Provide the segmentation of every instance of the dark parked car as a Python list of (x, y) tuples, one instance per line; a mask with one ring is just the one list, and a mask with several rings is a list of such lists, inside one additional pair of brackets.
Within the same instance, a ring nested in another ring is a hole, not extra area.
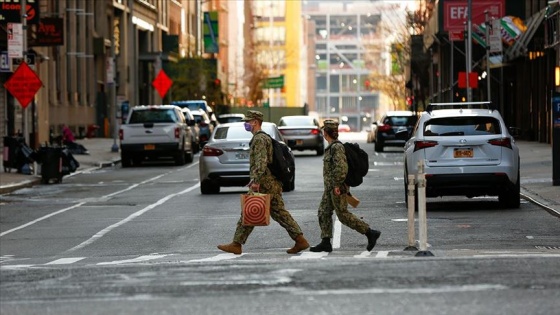
[(301, 151), (306, 150), (315, 150), (317, 155), (319, 156), (324, 154), (324, 140), (321, 128), (317, 119), (309, 116), (299, 115), (297, 116), (285, 116), (280, 119), (278, 124), (278, 128), (285, 140), (287, 145), (293, 150), (297, 150)]
[(368, 142), (375, 142), (374, 148), (376, 152), (382, 152), (386, 146), (399, 147), (403, 147), (406, 142), (410, 137), (413, 129), (417, 121), (417, 116), (411, 111), (387, 111), (380, 120), (373, 123), (367, 139)]

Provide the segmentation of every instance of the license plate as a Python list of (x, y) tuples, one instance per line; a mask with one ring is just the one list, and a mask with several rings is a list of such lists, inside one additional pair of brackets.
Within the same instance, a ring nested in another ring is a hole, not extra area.
[(473, 153), (473, 149), (471, 148), (455, 148), (454, 151), (454, 158), (473, 158), (474, 154)]
[(240, 153), (236, 153), (236, 159), (240, 160), (244, 160), (249, 159), (249, 153), (247, 152), (238, 152)]
[(296, 145), (303, 145), (303, 140), (296, 140)]
[(153, 144), (148, 144), (144, 145), (144, 150), (155, 150), (155, 145)]

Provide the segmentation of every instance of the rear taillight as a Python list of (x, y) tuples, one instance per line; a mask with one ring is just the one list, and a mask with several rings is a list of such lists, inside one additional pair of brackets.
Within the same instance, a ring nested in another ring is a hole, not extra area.
[(415, 151), (419, 150), (436, 146), (439, 143), (436, 141), (415, 141), (414, 150)]
[(119, 139), (122, 140), (123, 140), (123, 130), (121, 129), (119, 129)]
[(180, 128), (176, 127), (178, 128), (175, 128), (175, 132), (174, 133), (176, 139), (177, 137), (177, 140), (180, 136)]
[(511, 149), (512, 149), (511, 140), (509, 137), (504, 137), (506, 138), (502, 138), (492, 139), (487, 142), (492, 145), (505, 147)]
[(378, 128), (378, 130), (382, 132), (386, 132), (390, 130), (391, 130), (391, 126), (390, 125), (386, 125), (382, 124), (384, 125), (379, 125)]
[(203, 156), (219, 156), (223, 154), (224, 153), (222, 150), (215, 148), (207, 146), (204, 146), (202, 153)]
[(320, 134), (320, 130), (316, 129), (312, 129), (311, 132), (312, 135), (318, 135)]

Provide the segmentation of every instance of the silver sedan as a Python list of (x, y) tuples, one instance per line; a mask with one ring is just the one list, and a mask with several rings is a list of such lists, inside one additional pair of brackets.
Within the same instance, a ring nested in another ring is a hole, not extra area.
[[(243, 186), (247, 185), (250, 179), (249, 174), (249, 143), (252, 137), (252, 133), (245, 130), (243, 122), (219, 124), (215, 129), (210, 139), (202, 150), (199, 160), (200, 189), (202, 194), (211, 194), (220, 192), (220, 187), (226, 187)], [(277, 127), (274, 123), (263, 122), (262, 130), (278, 141), (285, 142)], [(291, 183), (283, 187), (283, 191), (290, 191), (294, 189), (295, 174)], [(294, 172), (295, 172), (295, 164), (293, 166)]]

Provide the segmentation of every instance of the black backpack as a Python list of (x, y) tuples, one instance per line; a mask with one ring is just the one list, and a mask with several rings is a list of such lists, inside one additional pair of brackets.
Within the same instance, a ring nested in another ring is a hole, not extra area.
[(289, 187), (290, 182), (293, 178), (295, 169), (294, 166), (295, 164), (291, 153), (289, 147), (285, 144), (276, 140), (269, 135), (264, 132), (271, 139), (273, 151), (273, 156), (272, 163), (268, 163), (268, 167), (272, 174), (274, 176), (281, 182), (284, 187)]
[(274, 176), (281, 182), (283, 186), (287, 186), (291, 181), (294, 175), (294, 171), (293, 167), (294, 163), (289, 147), (285, 144), (276, 140), (269, 135), (272, 142), (273, 152), (273, 158), (272, 162), (268, 166), (273, 176)]
[(347, 161), (348, 167), (348, 172), (345, 179), (345, 183), (349, 186), (354, 187), (359, 186), (363, 181), (363, 177), (368, 173), (369, 167), (369, 160), (368, 155), (357, 143), (353, 143), (345, 142), (343, 145), (345, 149), (345, 153)]

